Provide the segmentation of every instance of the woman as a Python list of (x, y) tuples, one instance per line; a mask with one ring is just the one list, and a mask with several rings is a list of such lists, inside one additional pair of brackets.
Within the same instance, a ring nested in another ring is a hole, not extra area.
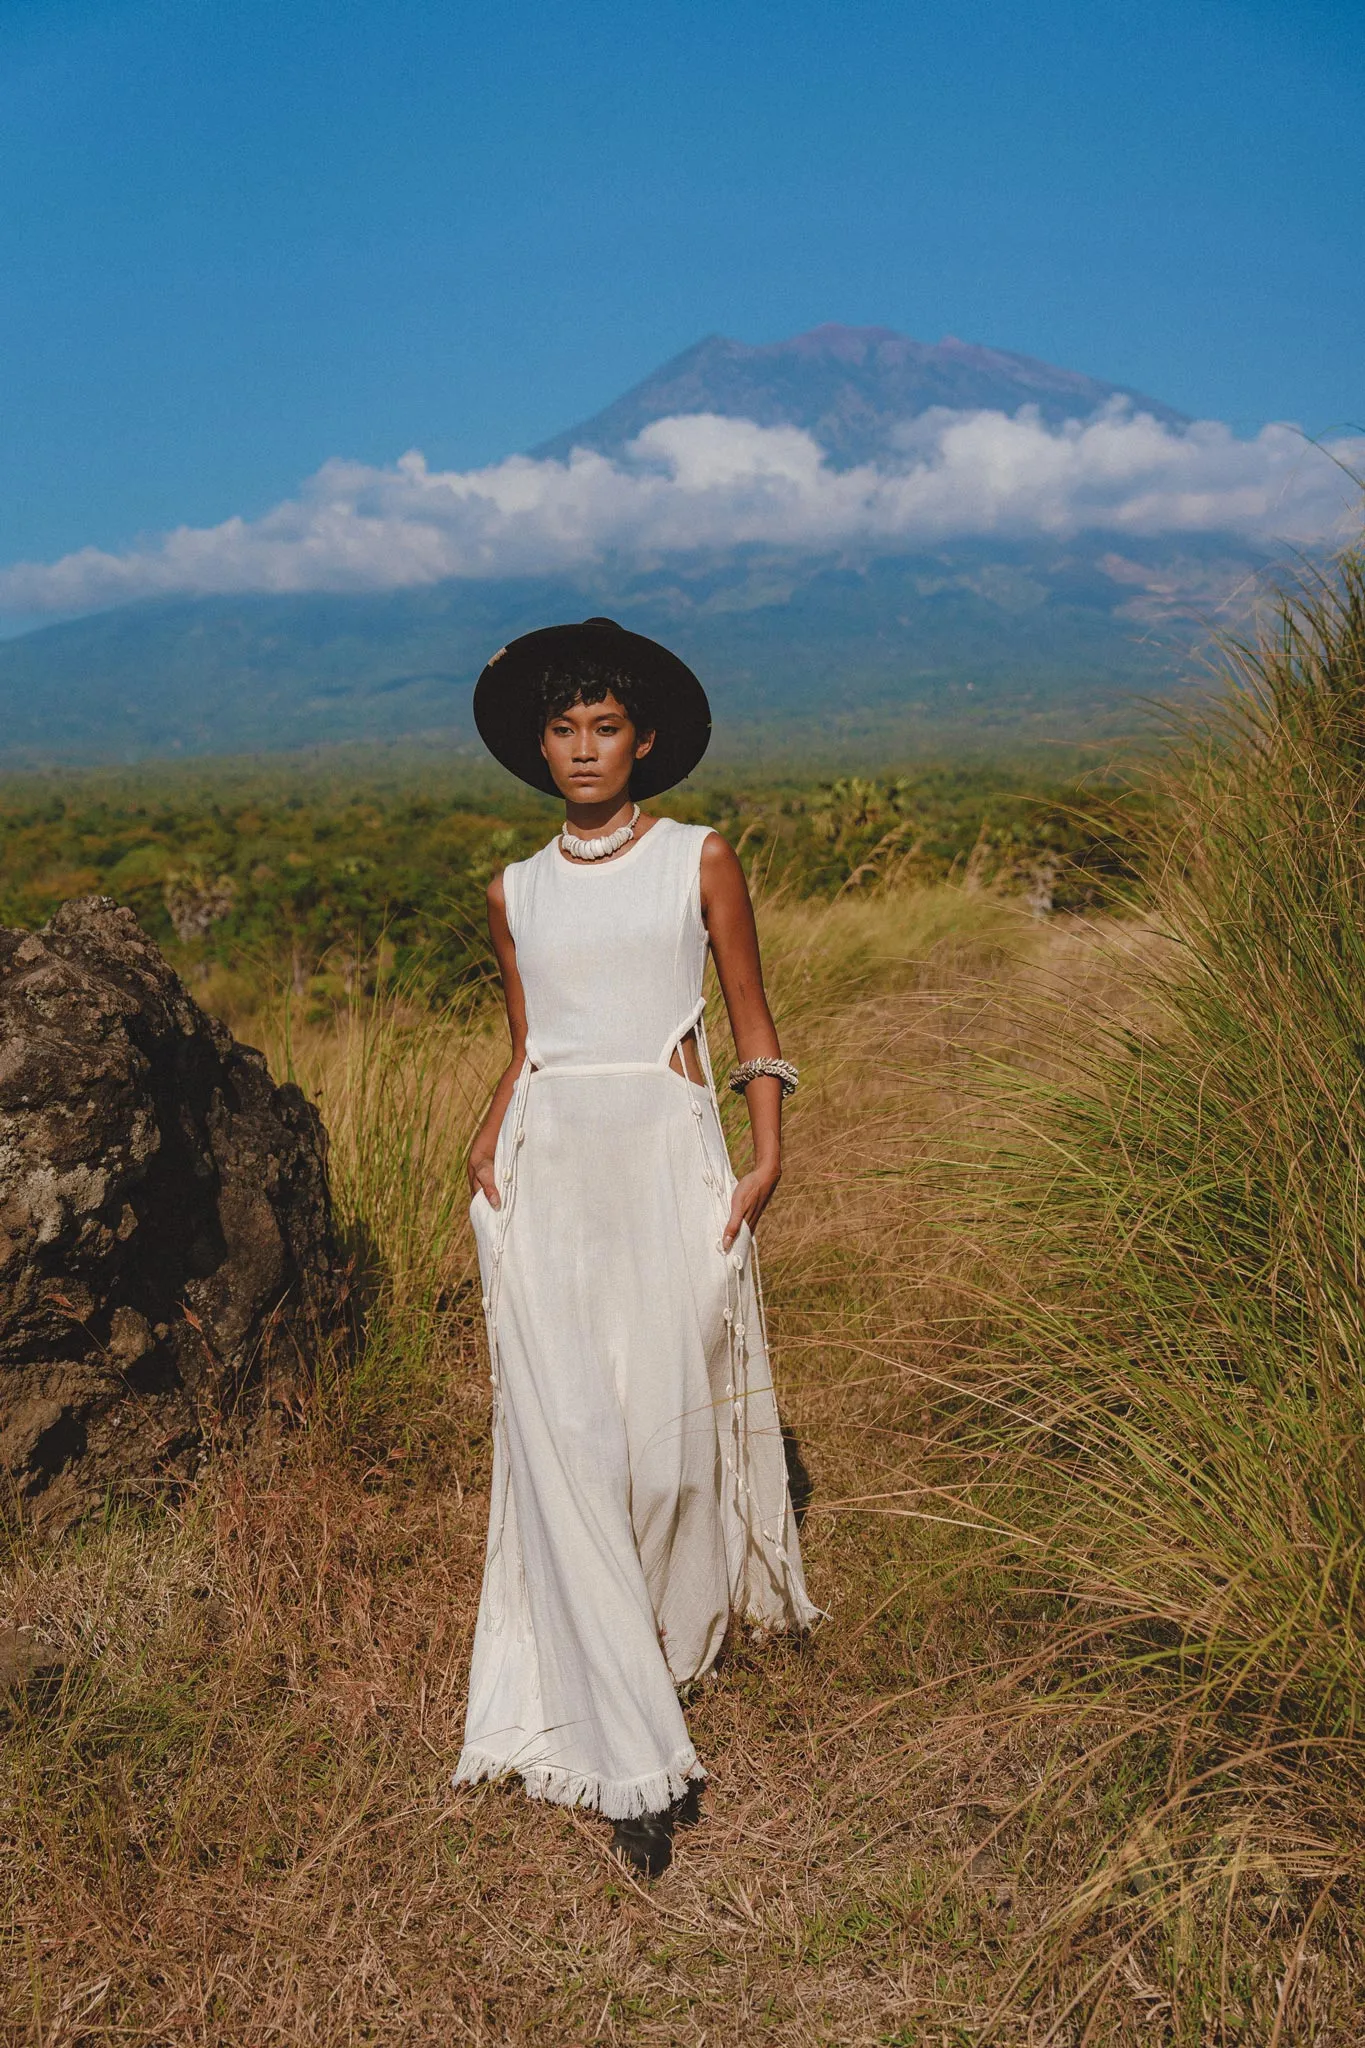
[[(458, 1783), (519, 1773), (530, 1796), (595, 1808), (615, 1822), (615, 1849), (649, 1877), (667, 1867), (675, 1821), (695, 1817), (702, 1766), (688, 1737), (676, 1690), (711, 1666), (733, 1619), (776, 1629), (810, 1623), (764, 1339), (751, 1235), (780, 1178), (780, 1102), (797, 1077), (781, 1053), (765, 997), (752, 910), (738, 857), (715, 832), (642, 813), (638, 802), (683, 779), (709, 743), (710, 713), (698, 679), (668, 650), (603, 618), (525, 635), (491, 659), (475, 690), (475, 720), (492, 753), (520, 778), (565, 800), (563, 832), (531, 859), (510, 865), (489, 887), (489, 925), (504, 987), (513, 1054), (470, 1150), (469, 1171), (495, 1392), (493, 1501)], [(724, 1146), (701, 1020), (708, 943), (729, 1011), (754, 1142), (754, 1168), (736, 1183)]]

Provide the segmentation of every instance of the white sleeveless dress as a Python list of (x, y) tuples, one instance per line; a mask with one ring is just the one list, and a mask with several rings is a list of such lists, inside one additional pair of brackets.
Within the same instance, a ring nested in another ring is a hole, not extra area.
[[(756, 1263), (747, 1225), (728, 1256), (720, 1248), (733, 1186), (701, 1024), (707, 937), (700, 909), (700, 858), (708, 830), (661, 819), (622, 857), (594, 865), (570, 864), (554, 843), (504, 871), (506, 907), (528, 1010), (528, 1056), (499, 1136), (494, 1170), (502, 1208), (476, 1194), (471, 1209), (481, 1269), (494, 1390), (494, 1460), (488, 1546), (473, 1653), (465, 1736), (455, 1783), (519, 1773), (530, 1796), (596, 1808), (613, 1819), (661, 1810), (702, 1775), (675, 1690), (711, 1665), (733, 1616), (768, 1628), (805, 1627), (818, 1613), (806, 1596), (765, 1343)], [(675, 1048), (696, 1027), (707, 1080), (701, 1087), (669, 1067)]]

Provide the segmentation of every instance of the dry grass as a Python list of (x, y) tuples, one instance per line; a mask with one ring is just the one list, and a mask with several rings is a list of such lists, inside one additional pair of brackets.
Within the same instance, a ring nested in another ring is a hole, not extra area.
[[(451, 1792), (487, 1505), (487, 1410), (468, 1243), (447, 1190), (496, 1045), (477, 1018), (441, 1019), (439, 1043), (390, 1019), (380, 1040), (296, 1038), (290, 1056), (324, 1093), (347, 1223), (374, 1263), (384, 1341), (360, 1379), (325, 1386), (305, 1423), (246, 1467), (223, 1463), (176, 1512), (114, 1515), (53, 1553), (12, 1537), (4, 1568), (6, 1618), (66, 1644), (73, 1659), (61, 1697), (17, 1712), (3, 1751), (4, 2039), (36, 2048), (294, 2043), (777, 2044), (790, 2048), (1016, 2043), (1352, 2043), (1365, 2031), (1344, 1908), (1325, 1899), (1323, 1831), (1284, 1784), (1220, 1809), (1218, 1838), (1164, 1812), (1176, 1770), (1161, 1731), (1135, 1732), (1128, 1702), (1073, 1699), (1050, 1682), (1071, 1624), (1019, 1582), (990, 1532), (964, 1526), (950, 1384), (972, 1336), (974, 1248), (943, 1214), (938, 1160), (979, 1112), (961, 1085), (981, 1044), (1001, 1039), (1002, 996), (1041, 978), (1088, 1006), (1108, 970), (1085, 930), (1033, 927), (992, 899), (942, 890), (768, 910), (767, 949), (787, 1039), (803, 1066), (784, 1187), (762, 1237), (784, 1408), (814, 1487), (804, 1537), (811, 1589), (831, 1617), (805, 1644), (743, 1649), (695, 1693), (690, 1723), (713, 1775), (703, 1819), (660, 1884), (642, 1889), (607, 1859), (603, 1825), (493, 1787)], [(1015, 1051), (1046, 1065), (1058, 1055), (1017, 1023)]]

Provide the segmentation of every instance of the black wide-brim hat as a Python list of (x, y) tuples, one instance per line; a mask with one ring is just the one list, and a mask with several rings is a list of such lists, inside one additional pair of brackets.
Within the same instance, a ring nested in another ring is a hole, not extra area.
[(635, 800), (647, 799), (685, 779), (705, 753), (711, 734), (710, 708), (702, 684), (682, 660), (660, 644), (598, 616), (582, 622), (541, 628), (517, 638), (494, 655), (478, 677), (473, 700), (474, 719), (481, 738), (502, 766), (533, 787), (551, 795), (559, 795), (540, 747), (539, 708), (541, 687), (547, 677), (571, 679), (589, 663), (619, 672), (642, 685), (656, 731), (653, 747), (634, 767), (629, 788)]

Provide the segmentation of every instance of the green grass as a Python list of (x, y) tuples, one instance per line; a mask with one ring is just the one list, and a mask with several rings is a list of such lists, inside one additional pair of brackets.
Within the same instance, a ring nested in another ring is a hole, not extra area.
[[(1198, 725), (1184, 728), (1162, 791), (1163, 836), (1150, 847), (1146, 922), (1114, 936), (1084, 982), (1038, 977), (1017, 1002), (979, 1103), (985, 1126), (962, 1157), (960, 1225), (976, 1248), (962, 1291), (984, 1333), (953, 1366), (977, 1423), (954, 1422), (961, 1512), (994, 1530), (1021, 1586), (1061, 1602), (1037, 1683), (1094, 1708), (1097, 1742), (1144, 1745), (1165, 1783), (1155, 1826), (1165, 1860), (1132, 1904), (1133, 1831), (1076, 1897), (1082, 1912), (1127, 1891), (1129, 1917), (1178, 1915), (1201, 1888), (1222, 1885), (1238, 1857), (1266, 1858), (1289, 1809), (1298, 1811), (1294, 1849), (1324, 1905), (1360, 1876), (1354, 1848), (1365, 1778), (1365, 1267), (1365, 556), (1288, 595), (1265, 642), (1230, 650), (1227, 692)], [(1056, 1787), (1062, 1799), (1087, 1776), (1083, 1756)]]

